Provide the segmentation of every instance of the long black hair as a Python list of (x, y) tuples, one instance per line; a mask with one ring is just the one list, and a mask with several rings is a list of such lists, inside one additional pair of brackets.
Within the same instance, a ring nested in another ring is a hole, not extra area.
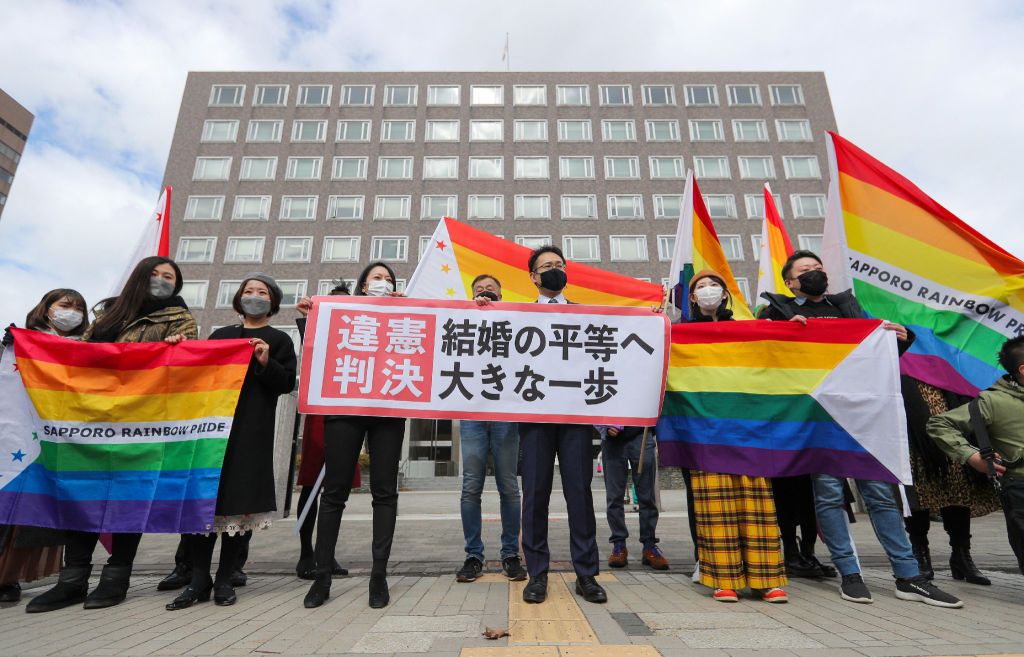
[(389, 265), (382, 261), (375, 261), (366, 266), (359, 276), (356, 283), (355, 290), (351, 293), (356, 296), (365, 296), (363, 288), (371, 271), (377, 267), (384, 267), (391, 277), (392, 284), (397, 287), (397, 279), (393, 270)]
[(69, 299), (76, 308), (82, 311), (83, 317), (79, 326), (67, 333), (67, 335), (76, 336), (81, 335), (88, 326), (88, 310), (85, 299), (77, 290), (65, 288), (59, 288), (47, 292), (40, 301), (26, 316), (25, 327), (34, 330), (52, 329), (49, 319), (48, 311), (51, 305), (65, 297)]
[(117, 335), (125, 325), (139, 317), (147, 303), (152, 300), (150, 293), (150, 279), (154, 268), (163, 264), (168, 264), (173, 268), (176, 278), (172, 297), (181, 291), (183, 283), (181, 270), (173, 260), (160, 256), (151, 256), (140, 261), (129, 276), (123, 288), (118, 296), (105, 299), (98, 304), (103, 310), (94, 324), (93, 337), (102, 339)]

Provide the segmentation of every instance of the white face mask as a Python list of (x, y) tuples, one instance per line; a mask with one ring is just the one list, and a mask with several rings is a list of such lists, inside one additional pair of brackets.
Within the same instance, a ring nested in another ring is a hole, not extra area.
[(386, 296), (395, 290), (391, 282), (384, 279), (378, 279), (367, 282), (366, 293), (369, 296)]
[(713, 285), (700, 288), (695, 291), (696, 300), (699, 307), (705, 310), (712, 310), (718, 308), (723, 300), (723, 288), (717, 285)]
[(50, 318), (50, 323), (58, 330), (67, 332), (72, 330), (81, 325), (84, 315), (80, 310), (58, 308), (53, 310), (52, 314)]

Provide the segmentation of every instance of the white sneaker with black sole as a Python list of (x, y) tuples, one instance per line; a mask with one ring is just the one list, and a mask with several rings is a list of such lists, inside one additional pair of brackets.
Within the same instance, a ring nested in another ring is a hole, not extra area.
[(910, 601), (918, 601), (933, 606), (948, 608), (963, 608), (963, 602), (954, 596), (943, 591), (923, 577), (919, 577), (910, 579), (897, 579), (895, 595), (898, 599)]
[(848, 575), (843, 575), (840, 587), (840, 593), (842, 599), (852, 602), (864, 604), (871, 604), (873, 601), (870, 591), (864, 582), (860, 573), (855, 573)]

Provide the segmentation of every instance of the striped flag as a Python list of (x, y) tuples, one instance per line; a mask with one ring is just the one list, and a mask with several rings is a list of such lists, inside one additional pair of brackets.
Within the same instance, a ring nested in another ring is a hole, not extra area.
[(764, 216), (762, 224), (757, 291), (755, 297), (755, 305), (759, 303), (764, 293), (780, 293), (790, 296), (794, 296), (782, 279), (781, 270), (786, 260), (794, 251), (793, 247), (775, 204), (769, 184), (764, 184)]

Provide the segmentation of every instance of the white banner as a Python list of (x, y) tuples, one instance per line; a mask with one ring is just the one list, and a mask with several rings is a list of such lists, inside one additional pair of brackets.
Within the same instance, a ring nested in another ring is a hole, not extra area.
[(653, 426), (657, 420), (664, 391), (670, 335), (667, 316), (640, 308), (528, 303), (497, 303), (481, 307), (473, 301), (451, 301), (398, 298), (343, 297), (314, 297), (303, 348), (299, 406), (302, 413), (569, 423)]

